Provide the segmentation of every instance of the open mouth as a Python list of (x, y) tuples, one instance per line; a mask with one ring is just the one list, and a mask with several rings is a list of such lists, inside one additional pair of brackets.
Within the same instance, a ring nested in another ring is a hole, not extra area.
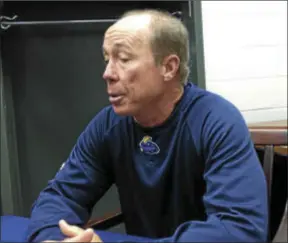
[(109, 99), (110, 103), (114, 104), (118, 103), (123, 99), (123, 95), (109, 95)]

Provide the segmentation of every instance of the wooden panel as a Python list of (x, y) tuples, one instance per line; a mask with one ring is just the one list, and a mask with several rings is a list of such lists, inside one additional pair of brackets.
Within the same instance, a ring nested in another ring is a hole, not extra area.
[(275, 146), (279, 146), (284, 145), (282, 146), (287, 146), (287, 129), (270, 129), (250, 128), (250, 131), (252, 139), (255, 145), (264, 145), (271, 144)]
[(286, 120), (278, 120), (276, 121), (271, 121), (255, 123), (248, 124), (249, 128), (267, 128), (272, 129), (287, 128), (287, 125), (288, 121)]
[[(278, 140), (276, 141), (277, 143), (275, 147), (274, 146), (274, 151), (283, 155), (288, 155), (287, 138), (287, 120), (281, 120), (277, 121), (271, 121), (267, 122), (253, 123), (248, 125), (250, 130), (252, 133), (252, 138), (254, 142), (259, 142), (260, 139), (260, 145), (264, 145), (265, 142), (270, 141), (271, 141), (270, 138), (276, 134), (277, 134), (275, 138), (272, 139), (274, 140)], [(279, 147), (279, 144), (282, 140), (286, 146), (282, 144), (281, 143)], [(265, 130), (269, 129), (269, 131), (264, 131), (263, 133), (263, 129)], [(275, 130), (276, 131), (271, 131), (271, 129)], [(266, 140), (261, 140), (264, 138)]]

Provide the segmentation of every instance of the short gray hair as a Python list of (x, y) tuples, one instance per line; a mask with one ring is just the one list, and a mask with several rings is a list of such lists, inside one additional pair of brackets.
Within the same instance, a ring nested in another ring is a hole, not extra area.
[(173, 16), (169, 13), (161, 10), (147, 9), (139, 10), (132, 10), (128, 11), (122, 15), (120, 19), (130, 16), (139, 15), (144, 15), (148, 14), (151, 18), (150, 26), (149, 26), (152, 31), (151, 36), (151, 47), (154, 57), (156, 64), (160, 64), (166, 56), (171, 54), (175, 54), (180, 58), (180, 63), (178, 72), (180, 77), (181, 84), (186, 84), (190, 70), (189, 67), (189, 36), (188, 31), (186, 27), (182, 22), (182, 21)]

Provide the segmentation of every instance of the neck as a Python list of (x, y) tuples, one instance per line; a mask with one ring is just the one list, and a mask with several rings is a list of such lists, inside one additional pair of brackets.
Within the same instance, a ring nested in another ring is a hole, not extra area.
[(179, 87), (175, 88), (165, 94), (157, 101), (150, 102), (150, 103), (147, 108), (147, 109), (141, 111), (141, 114), (134, 116), (134, 120), (139, 124), (144, 127), (154, 127), (160, 125), (166, 121), (173, 111), (176, 105), (183, 95), (184, 89), (183, 85)]

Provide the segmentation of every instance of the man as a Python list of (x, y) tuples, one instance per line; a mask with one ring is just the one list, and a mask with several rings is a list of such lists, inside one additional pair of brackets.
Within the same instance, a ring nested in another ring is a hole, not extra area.
[(265, 241), (267, 236), (267, 201), (265, 177), (251, 141), (247, 127), (239, 111), (229, 102), (217, 95), (199, 88), (187, 82), (189, 53), (187, 30), (180, 21), (166, 13), (154, 10), (141, 10), (128, 12), (105, 32), (103, 50), (106, 67), (103, 77), (107, 84), (107, 90), (111, 106), (105, 108), (97, 114), (80, 136), (64, 166), (42, 192), (34, 205), (26, 238), (30, 241), (61, 240), (73, 242), (89, 241), (98, 242), (102, 240), (91, 230), (84, 231), (81, 228), (88, 220), (93, 207), (114, 182), (118, 188), (121, 206), (128, 234), (151, 238), (156, 242), (200, 242), (227, 241), (232, 242)]

